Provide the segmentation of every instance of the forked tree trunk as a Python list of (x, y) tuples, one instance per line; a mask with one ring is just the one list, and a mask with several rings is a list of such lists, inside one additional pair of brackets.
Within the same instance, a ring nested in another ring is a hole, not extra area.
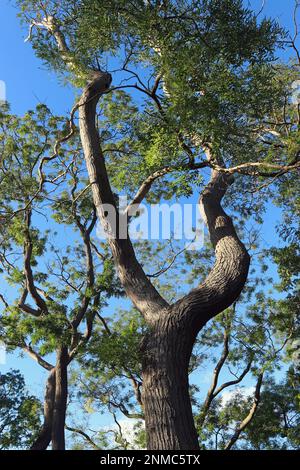
[(142, 349), (143, 363), (143, 391), (142, 395), (145, 417), (147, 440), (147, 450), (195, 450), (199, 449), (198, 439), (194, 423), (190, 398), (189, 394), (188, 369), (191, 352), (194, 341), (190, 331), (182, 324), (176, 315), (168, 316), (163, 320), (158, 322), (157, 326), (144, 340)]
[(227, 308), (236, 300), (244, 286), (247, 278), (250, 258), (244, 246), (240, 241), (235, 231), (231, 220), (223, 210), (220, 203), (228, 187), (232, 182), (232, 178), (213, 171), (211, 180), (200, 197), (200, 209), (209, 231), (211, 240), (215, 249), (216, 260), (213, 268), (203, 283), (173, 305), (161, 311), (157, 321), (144, 341), (142, 353), (143, 361), (143, 399), (147, 438), (147, 448), (153, 450), (192, 450), (199, 449), (199, 444), (193, 418), (189, 394), (188, 375), (188, 367), (192, 350), (197, 334), (210, 319)]
[[(143, 402), (148, 443), (148, 449), (187, 450), (199, 449), (199, 445), (193, 419), (188, 387), (188, 365), (196, 336), (207, 321), (231, 305), (238, 297), (246, 281), (249, 265), (249, 255), (237, 235), (231, 220), (221, 207), (221, 201), (232, 181), (232, 175), (212, 171), (211, 181), (204, 189), (200, 198), (200, 208), (209, 231), (211, 241), (215, 249), (216, 261), (214, 266), (205, 281), (187, 295), (171, 306), (163, 299), (147, 277), (137, 260), (130, 239), (119, 237), (118, 230), (115, 236), (108, 239), (118, 271), (120, 280), (128, 296), (143, 315), (149, 326), (150, 332), (145, 339), (143, 347)], [(80, 135), (86, 162), (95, 205), (99, 219), (108, 232), (111, 224), (105, 213), (104, 204), (108, 204), (114, 208), (119, 216), (107, 173), (95, 119), (97, 102), (110, 84), (111, 78), (109, 74), (98, 72), (84, 90), (79, 105), (79, 115)]]
[(47, 379), (45, 392), (44, 403), (44, 423), (39, 435), (31, 447), (31, 450), (46, 450), (49, 445), (51, 441), (52, 426), (53, 418), (53, 409), (55, 394), (55, 367), (50, 372)]
[(32, 445), (30, 450), (46, 450), (52, 441), (52, 450), (65, 450), (65, 423), (68, 389), (67, 382), (68, 351), (66, 346), (61, 346), (57, 351), (56, 365), (50, 371), (46, 384), (44, 403), (44, 421), (43, 426), (38, 436)]

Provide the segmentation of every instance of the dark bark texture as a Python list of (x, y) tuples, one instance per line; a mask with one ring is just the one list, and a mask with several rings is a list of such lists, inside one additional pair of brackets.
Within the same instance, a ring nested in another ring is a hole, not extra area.
[(44, 423), (39, 435), (31, 447), (31, 450), (46, 450), (49, 445), (51, 441), (52, 426), (53, 418), (53, 408), (55, 396), (55, 367), (50, 372), (47, 380), (46, 385), (44, 401)]
[(67, 369), (69, 357), (67, 347), (61, 346), (57, 351), (56, 365), (50, 371), (46, 384), (44, 402), (44, 422), (41, 430), (37, 438), (31, 447), (31, 450), (46, 450), (52, 441), (52, 450), (65, 450), (65, 422), (67, 403), (68, 386), (67, 383)]
[(211, 180), (200, 197), (200, 206), (202, 214), (206, 222), (215, 251), (216, 259), (214, 266), (205, 281), (173, 305), (161, 312), (159, 320), (146, 339), (143, 346), (143, 398), (148, 444), (148, 449), (166, 449), (191, 450), (200, 448), (193, 420), (189, 394), (188, 377), (188, 366), (193, 346), (197, 335), (201, 329), (210, 319), (230, 306), (239, 296), (247, 278), (250, 259), (245, 247), (240, 241), (236, 233), (231, 220), (221, 207), (221, 200), (233, 178), (213, 172)]

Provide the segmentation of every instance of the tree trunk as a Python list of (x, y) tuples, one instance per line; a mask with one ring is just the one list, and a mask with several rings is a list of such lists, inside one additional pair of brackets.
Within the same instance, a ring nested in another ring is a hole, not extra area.
[(164, 317), (146, 337), (142, 345), (143, 363), (143, 392), (142, 397), (145, 417), (147, 440), (147, 450), (199, 450), (197, 433), (195, 429), (189, 392), (188, 373), (189, 362), (194, 341), (194, 334), (180, 320), (180, 316), (172, 314)]
[(55, 395), (53, 413), (52, 433), (51, 437), (53, 450), (65, 450), (65, 424), (67, 401), (68, 391), (67, 376), (68, 354), (67, 346), (62, 346), (57, 350), (57, 355), (55, 389)]
[(52, 426), (53, 418), (53, 411), (55, 395), (55, 367), (50, 372), (46, 384), (45, 396), (44, 401), (44, 421), (42, 429), (39, 435), (31, 447), (31, 450), (46, 450), (50, 443), (51, 439)]
[(220, 203), (227, 189), (232, 182), (232, 178), (213, 172), (211, 180), (202, 193), (200, 200), (200, 208), (210, 234), (210, 238), (215, 249), (216, 260), (214, 266), (206, 279), (188, 294), (171, 306), (159, 312), (158, 319), (145, 339), (142, 350), (143, 364), (143, 403), (144, 407), (148, 449), (155, 450), (193, 450), (200, 449), (194, 423), (189, 393), (188, 376), (188, 367), (192, 350), (197, 334), (210, 319), (230, 306), (239, 296), (247, 278), (250, 259), (246, 249), (237, 236), (230, 217), (223, 210)]
[[(249, 255), (236, 233), (231, 220), (221, 207), (221, 201), (234, 178), (230, 175), (212, 171), (211, 180), (202, 193), (200, 199), (200, 209), (207, 225), (212, 243), (215, 249), (216, 260), (213, 268), (205, 280), (188, 294), (171, 306), (162, 297), (150, 281), (136, 257), (134, 249), (128, 236), (124, 238), (115, 229), (115, 236), (109, 237), (108, 241), (117, 267), (120, 280), (128, 296), (136, 307), (144, 316), (150, 330), (143, 346), (143, 398), (148, 444), (148, 449), (166, 449), (191, 450), (199, 448), (198, 441), (193, 419), (188, 387), (188, 367), (191, 353), (196, 336), (207, 321), (230, 306), (238, 297), (246, 281), (249, 267)], [(110, 85), (111, 77), (108, 73), (97, 72), (83, 91), (78, 107), (80, 135), (98, 217), (107, 234), (114, 225), (113, 221), (105, 213), (108, 206), (115, 209), (117, 226), (119, 215), (107, 173), (99, 136), (95, 121), (97, 103), (100, 97)]]

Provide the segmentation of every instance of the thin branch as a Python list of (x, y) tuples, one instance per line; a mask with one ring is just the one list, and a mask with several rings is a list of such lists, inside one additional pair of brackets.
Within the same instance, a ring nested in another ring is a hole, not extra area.
[(217, 386), (219, 375), (227, 358), (229, 354), (229, 336), (228, 332), (225, 327), (223, 338), (223, 348), (221, 356), (215, 367), (212, 381), (211, 385), (209, 389), (200, 414), (199, 421), (201, 427), (203, 425), (208, 412), (212, 402), (215, 396), (214, 394)]
[(24, 343), (22, 347), (24, 351), (40, 365), (45, 369), (49, 371), (50, 371), (55, 367), (49, 363), (40, 356), (31, 346)]
[(217, 388), (213, 394), (213, 398), (214, 398), (222, 391), (226, 388), (236, 384), (240, 383), (250, 370), (251, 368), (252, 363), (252, 359), (250, 359), (247, 364), (245, 368), (241, 374), (234, 380), (223, 383), (222, 385)]
[(139, 204), (141, 203), (151, 189), (153, 183), (158, 179), (162, 177), (171, 172), (182, 170), (196, 170), (202, 168), (208, 167), (209, 163), (206, 161), (202, 161), (204, 162), (194, 163), (195, 164), (190, 163), (176, 166), (168, 166), (156, 171), (147, 177), (141, 185), (134, 197), (125, 210), (124, 213), (130, 215), (130, 212), (137, 209)]
[(239, 425), (235, 431), (233, 435), (225, 447), (225, 450), (230, 450), (235, 443), (239, 439), (240, 435), (253, 419), (260, 401), (260, 393), (263, 380), (263, 372), (259, 374), (258, 378), (254, 395), (254, 399), (253, 404), (248, 414), (245, 418)]
[(96, 450), (101, 450), (101, 447), (96, 444), (87, 433), (86, 433), (80, 429), (65, 425), (65, 429), (71, 432), (76, 433), (80, 435)]
[(0, 299), (4, 305), (6, 309), (7, 307), (8, 309), (9, 305), (8, 303), (2, 294), (0, 292)]

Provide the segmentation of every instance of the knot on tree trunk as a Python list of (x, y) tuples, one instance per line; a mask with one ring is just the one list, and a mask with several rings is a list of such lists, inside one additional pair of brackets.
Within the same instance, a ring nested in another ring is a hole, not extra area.
[(95, 99), (97, 102), (101, 94), (108, 90), (112, 82), (112, 76), (108, 72), (98, 71), (90, 71), (88, 82), (83, 94), (83, 98), (86, 100), (90, 100)]

